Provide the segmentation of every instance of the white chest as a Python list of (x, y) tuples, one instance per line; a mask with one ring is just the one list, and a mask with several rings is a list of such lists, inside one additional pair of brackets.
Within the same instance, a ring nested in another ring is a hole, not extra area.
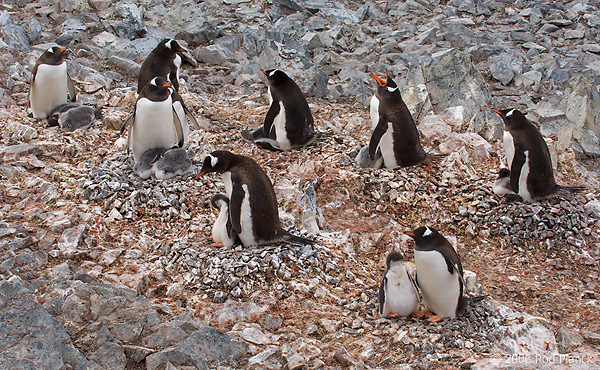
[(415, 250), (414, 255), (418, 282), (421, 290), (425, 305), (435, 313), (443, 317), (455, 317), (460, 293), (458, 272), (449, 273), (446, 262), (442, 254), (436, 251), (421, 251)]
[(136, 105), (136, 115), (132, 130), (132, 149), (136, 163), (137, 163), (145, 151), (156, 148), (170, 148), (178, 144), (178, 140), (173, 119), (173, 115), (171, 97), (161, 102), (154, 102), (144, 98), (139, 99)]
[(279, 102), (280, 110), (278, 114), (275, 118), (273, 124), (272, 129), (275, 129), (276, 139), (281, 149), (285, 150), (289, 150), (291, 148), (291, 144), (288, 138), (286, 128), (286, 113), (284, 104), (281, 102)]
[(214, 242), (223, 244), (223, 246), (227, 248), (233, 246), (235, 240), (234, 240), (228, 236), (227, 228), (227, 224), (229, 217), (228, 207), (225, 205), (221, 206), (219, 214), (212, 228), (212, 234)]
[(514, 140), (512, 134), (508, 131), (504, 131), (503, 137), (503, 141), (504, 147), (507, 163), (507, 167), (512, 171), (512, 164), (514, 157), (515, 153)]
[(417, 293), (413, 285), (409, 279), (406, 270), (403, 265), (397, 265), (390, 268), (386, 274), (387, 282), (385, 294), (385, 303), (383, 309), (382, 316), (386, 317), (390, 314), (394, 313), (403, 316), (407, 316), (414, 312), (418, 311), (419, 305)]
[(250, 203), (250, 196), (247, 185), (243, 183), (242, 188), (244, 192), (244, 197), (241, 205), (240, 212), (240, 216), (241, 232), (239, 235), (239, 237), (245, 247), (258, 245), (254, 235), (252, 217), (252, 211)]
[(33, 114), (35, 118), (47, 118), (53, 109), (60, 105), (67, 103), (68, 90), (67, 85), (67, 65), (64, 61), (61, 65), (54, 65), (42, 64), (38, 66), (37, 72), (30, 91), (30, 102)]
[(521, 198), (526, 201), (532, 201), (532, 197), (529, 191), (527, 181), (530, 171), (529, 150), (524, 152), (525, 157), (525, 161), (521, 169), (519, 177), (519, 182), (518, 193)]

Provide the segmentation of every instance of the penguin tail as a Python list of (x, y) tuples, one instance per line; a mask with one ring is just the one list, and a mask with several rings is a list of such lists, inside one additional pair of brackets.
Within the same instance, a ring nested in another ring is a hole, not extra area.
[(585, 187), (573, 186), (565, 186), (557, 185), (557, 192), (564, 194), (567, 193), (571, 194), (578, 193), (585, 191), (586, 189)]
[(305, 238), (298, 236), (292, 234), (286, 231), (282, 238), (283, 240), (284, 241), (293, 244), (297, 245), (314, 244), (316, 243), (316, 241), (311, 239)]
[(481, 295), (483, 296), (466, 297), (467, 302), (470, 304), (474, 304), (479, 302), (490, 296), (488, 295)]

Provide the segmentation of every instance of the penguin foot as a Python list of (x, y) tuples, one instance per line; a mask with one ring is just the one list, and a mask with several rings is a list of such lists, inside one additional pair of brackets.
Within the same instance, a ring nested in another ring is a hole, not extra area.
[(434, 323), (442, 321), (444, 319), (441, 316), (437, 315), (433, 315), (429, 317), (428, 316), (427, 321)]
[(224, 247), (223, 243), (212, 243), (211, 246), (214, 247)]
[(512, 193), (506, 193), (502, 198), (502, 202), (505, 203), (522, 202), (523, 200), (518, 194)]
[(425, 308), (417, 312), (412, 313), (411, 316), (412, 317), (416, 318), (429, 317), (433, 315), (433, 313), (429, 308)]
[(213, 241), (214, 239), (212, 235), (210, 237), (209, 235), (209, 240)]
[(399, 315), (395, 313), (391, 313), (386, 317), (389, 319), (394, 318), (398, 318), (399, 316)]

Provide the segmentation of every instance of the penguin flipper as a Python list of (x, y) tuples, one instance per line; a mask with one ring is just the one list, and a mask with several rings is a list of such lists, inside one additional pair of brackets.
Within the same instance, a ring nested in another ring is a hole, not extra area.
[(135, 110), (125, 121), (122, 126), (120, 130), (120, 135), (122, 135), (125, 130), (126, 129), (130, 126), (132, 126), (135, 118)]
[(388, 126), (387, 120), (383, 117), (381, 117), (377, 125), (374, 130), (369, 143), (369, 156), (371, 160), (374, 160), (381, 139), (386, 132), (387, 132)]
[(67, 75), (67, 84), (69, 99), (71, 102), (75, 102), (76, 100), (76, 92), (73, 80), (72, 80), (68, 74)]
[(183, 110), (184, 108), (185, 115), (190, 122), (193, 127), (197, 130), (200, 130), (200, 127), (197, 121), (191, 112), (186, 106), (182, 104)]
[(385, 290), (387, 286), (387, 279), (384, 273), (384, 276), (381, 282), (378, 295), (379, 305), (379, 314), (383, 316), (383, 312), (385, 304)]
[(420, 289), (416, 280), (416, 274), (414, 279), (407, 270), (406, 272), (408, 277), (408, 278), (412, 286), (413, 290), (413, 291), (417, 297), (419, 302), (419, 304), (421, 304), (422, 298), (420, 293)]
[(130, 124), (128, 130), (127, 148), (126, 154), (127, 152), (128, 156), (130, 151), (131, 150), (132, 144), (132, 132), (133, 124)]
[(233, 172), (231, 175), (232, 188), (232, 192), (229, 203), (229, 216), (233, 229), (238, 235), (242, 232), (241, 223), (241, 208), (243, 200), (245, 196), (245, 192), (242, 187), (242, 183), (239, 175)]
[(265, 118), (264, 125), (263, 124), (264, 137), (270, 137), (270, 131), (272, 130), (274, 121), (277, 116), (280, 112), (280, 105), (278, 101), (277, 100), (273, 100), (273, 102), (272, 102)]
[(522, 168), (525, 163), (526, 159), (525, 153), (520, 147), (515, 147), (515, 151), (510, 169), (510, 184), (512, 189), (515, 194), (520, 194), (521, 189), (519, 189), (520, 184), (519, 180), (521, 173)]
[(286, 231), (286, 232), (283, 233), (283, 235), (282, 239), (287, 242), (290, 243), (300, 245), (310, 244), (314, 244), (316, 241), (294, 235)]
[(184, 142), (184, 133), (181, 121), (175, 109), (173, 107), (173, 121), (178, 141), (177, 146), (181, 148), (183, 146)]

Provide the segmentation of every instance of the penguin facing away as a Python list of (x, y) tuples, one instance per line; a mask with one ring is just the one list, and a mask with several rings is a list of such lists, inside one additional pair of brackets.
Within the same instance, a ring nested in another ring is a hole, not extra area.
[[(468, 302), (476, 302), (488, 296), (467, 298), (462, 295), (466, 285), (464, 280), (462, 264), (457, 253), (449, 241), (433, 228), (422, 226), (415, 230), (404, 232), (415, 240), (414, 253), (416, 272), (416, 281), (421, 290), (424, 303), (427, 308), (414, 315), (418, 317), (427, 316), (429, 322), (437, 322), (445, 318), (452, 318), (463, 313)], [(431, 312), (436, 315), (431, 316)]]
[(149, 55), (144, 61), (141, 66), (138, 78), (138, 94), (154, 77), (163, 77), (171, 84), (175, 91), (179, 91), (179, 71), (181, 67), (182, 60), (178, 53), (187, 53), (188, 51), (184, 48), (174, 39), (163, 39)]
[(369, 153), (371, 160), (374, 160), (377, 150), (381, 150), (384, 166), (389, 169), (417, 164), (423, 161), (428, 157), (421, 145), (418, 131), (413, 118), (408, 108), (402, 99), (399, 89), (393, 79), (386, 74), (386, 81), (373, 74), (379, 85), (370, 103), (370, 118), (374, 129), (369, 144)]
[(214, 208), (219, 209), (219, 214), (212, 228), (212, 238), (213, 242), (212, 246), (229, 248), (233, 246), (241, 243), (236, 232), (233, 228), (229, 212), (229, 198), (223, 194), (215, 194), (211, 200), (211, 204)]
[(293, 235), (282, 228), (279, 218), (277, 201), (271, 180), (260, 166), (251, 158), (226, 151), (213, 151), (204, 160), (201, 172), (197, 178), (209, 172), (216, 172), (222, 175), (229, 201), (229, 213), (233, 229), (238, 235), (240, 240), (245, 247), (267, 244), (280, 241), (284, 241), (299, 244), (314, 243), (314, 241)]
[(125, 121), (121, 129), (122, 134), (125, 129), (129, 128), (128, 142), (128, 151), (130, 147), (133, 152), (135, 164), (139, 163), (142, 155), (148, 150), (156, 148), (163, 148), (167, 149), (175, 146), (182, 147), (185, 139), (183, 126), (173, 105), (172, 93), (173, 91), (170, 84), (163, 77), (155, 77), (141, 91), (132, 115)]
[(263, 126), (253, 131), (244, 129), (241, 134), (244, 139), (264, 148), (272, 150), (287, 150), (300, 147), (311, 142), (314, 137), (314, 120), (305, 97), (298, 85), (283, 71), (273, 69), (269, 70), (261, 70), (268, 78), (268, 97), (270, 106), (265, 118)]
[(406, 269), (405, 262), (409, 259), (405, 259), (401, 253), (394, 251), (389, 253), (386, 259), (386, 268), (380, 285), (379, 294), (379, 312), (383, 317), (408, 316), (419, 310), (419, 296), (418, 289), (414, 280)]
[(62, 47), (54, 46), (45, 51), (38, 59), (33, 69), (29, 98), (31, 108), (34, 117), (38, 119), (44, 119), (49, 117), (53, 109), (69, 101), (74, 102), (76, 99), (76, 92), (73, 82), (67, 72), (67, 63), (62, 59), (67, 49)]
[(503, 140), (506, 158), (510, 173), (509, 179), (512, 191), (526, 201), (530, 201), (547, 196), (562, 189), (571, 192), (583, 191), (581, 187), (565, 187), (557, 185), (555, 181), (549, 149), (543, 137), (536, 127), (528, 120), (523, 113), (516, 109), (493, 110), (500, 115), (505, 124), (505, 128)]

